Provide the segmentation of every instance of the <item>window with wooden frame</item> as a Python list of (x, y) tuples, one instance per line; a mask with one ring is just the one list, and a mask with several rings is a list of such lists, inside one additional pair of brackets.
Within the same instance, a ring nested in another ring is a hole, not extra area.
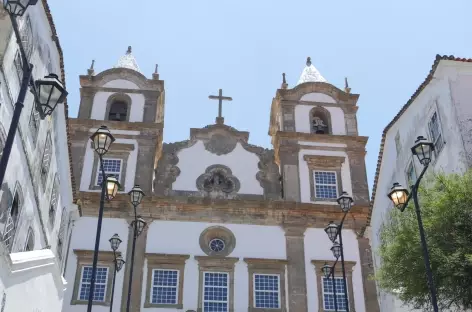
[(44, 187), (46, 184), (47, 179), (51, 163), (52, 153), (52, 145), (51, 132), (48, 132), (46, 138), (41, 165), (40, 169), (42, 184)]
[(244, 261), (248, 264), (249, 284), (249, 312), (266, 311), (286, 311), (285, 276), (287, 261), (279, 259), (266, 259), (244, 258)]
[(335, 202), (341, 193), (343, 188), (341, 176), (342, 165), (346, 157), (340, 156), (304, 155), (304, 159), (307, 163), (309, 171), (310, 187), (310, 199), (314, 202)]
[[(77, 258), (77, 264), (76, 273), (71, 301), (71, 305), (87, 305), (90, 292), (90, 283), (92, 275), (93, 250), (73, 250)], [(96, 275), (96, 280), (93, 298), (93, 305), (100, 305), (109, 306), (111, 297), (111, 285), (113, 276), (114, 264), (114, 256), (112, 251), (99, 251)], [(121, 254), (118, 250), (117, 252), (117, 256)]]
[(147, 287), (144, 306), (146, 308), (170, 308), (183, 309), (183, 291), (185, 262), (189, 257), (189, 255), (165, 254), (149, 254), (151, 253), (145, 255), (147, 262)]
[(435, 111), (431, 116), (429, 121), (428, 123), (428, 127), (431, 139), (434, 145), (435, 149), (434, 153), (436, 157), (437, 157), (442, 150), (444, 146), (444, 142), (442, 132), (441, 126), (438, 113)]
[(240, 259), (237, 258), (210, 256), (195, 256), (199, 266), (199, 278), (198, 301), (198, 311), (207, 312), (227, 312), (234, 311), (234, 265)]

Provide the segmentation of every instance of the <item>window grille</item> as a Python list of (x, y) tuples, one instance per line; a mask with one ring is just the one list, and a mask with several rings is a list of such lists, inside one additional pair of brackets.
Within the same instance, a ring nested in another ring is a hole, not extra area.
[(203, 299), (203, 312), (228, 312), (229, 300), (229, 277), (228, 273), (210, 272), (204, 272)]
[(318, 199), (337, 199), (337, 183), (336, 172), (322, 171), (314, 171), (315, 185), (315, 197)]
[(154, 269), (153, 271), (151, 301), (154, 304), (177, 304), (179, 295), (178, 291), (179, 271), (177, 270), (170, 270)]

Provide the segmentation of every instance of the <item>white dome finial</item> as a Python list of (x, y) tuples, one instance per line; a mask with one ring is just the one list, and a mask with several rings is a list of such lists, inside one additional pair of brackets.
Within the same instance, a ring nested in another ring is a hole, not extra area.
[(307, 82), (327, 82), (327, 81), (319, 72), (313, 65), (311, 61), (311, 57), (307, 57), (306, 66), (303, 71), (297, 84), (301, 84)]
[(132, 47), (130, 46), (129, 45), (125, 55), (121, 57), (120, 58), (117, 63), (114, 67), (117, 68), (126, 68), (134, 70), (138, 72), (140, 72), (139, 67), (136, 60), (132, 54)]

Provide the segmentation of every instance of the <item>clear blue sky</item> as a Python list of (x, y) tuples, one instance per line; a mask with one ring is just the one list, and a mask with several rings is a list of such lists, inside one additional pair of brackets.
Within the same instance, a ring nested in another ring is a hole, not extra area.
[(158, 62), (160, 78), (165, 80), (166, 97), (164, 141), (168, 142), (188, 139), (190, 127), (201, 127), (213, 123), (217, 112), (217, 102), (208, 100), (208, 94), (216, 94), (220, 87), (226, 95), (233, 97), (233, 101), (225, 104), (223, 110), (226, 123), (240, 130), (250, 131), (250, 143), (271, 148), (268, 130), (271, 101), (281, 83), (281, 73), (285, 71), (290, 88), (295, 85), (305, 64), (306, 57), (311, 56), (313, 63), (329, 82), (342, 89), (346, 75), (354, 93), (360, 93), (358, 119), (361, 135), (369, 136), (366, 158), (370, 189), (372, 187), (382, 130), (410, 97), (428, 74), (436, 54), (451, 54), (462, 57), (472, 57), (472, 0), (400, 0), (396, 1), (276, 0), (202, 1), (112, 0), (84, 0), (78, 1), (48, 0), (50, 5), (64, 52), (70, 116), (76, 117), (79, 104), (79, 89), (78, 76), (86, 73), (92, 59), (96, 60), (95, 71), (99, 72), (113, 66), (130, 44), (142, 72), (149, 78)]

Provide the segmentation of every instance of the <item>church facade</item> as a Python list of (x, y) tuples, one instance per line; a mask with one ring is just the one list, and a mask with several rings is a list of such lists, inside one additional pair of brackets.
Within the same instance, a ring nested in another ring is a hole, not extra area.
[[(163, 143), (165, 93), (164, 82), (155, 71), (150, 79), (142, 75), (130, 47), (115, 67), (96, 74), (92, 66), (86, 75), (80, 76), (81, 98), (78, 118), (69, 118), (74, 176), (78, 187), (80, 218), (75, 222), (68, 252), (65, 277), (69, 284), (64, 299), (63, 311), (84, 311), (87, 301), (100, 195), (99, 160), (92, 147), (89, 137), (104, 124), (116, 139), (103, 159), (106, 173), (115, 176), (121, 184), (120, 192), (112, 201), (106, 202), (101, 236), (94, 311), (110, 311), (113, 261), (109, 240), (116, 232), (122, 241), (118, 251), (126, 261), (124, 268), (116, 274), (113, 311), (125, 311), (127, 296), (131, 292), (131, 311), (300, 311), (334, 311), (333, 294), (329, 282), (322, 277), (321, 266), (334, 263), (330, 242), (324, 230), (330, 221), (340, 222), (343, 214), (336, 200), (344, 190), (354, 198), (354, 205), (344, 223), (343, 235), (348, 287), (338, 289), (339, 311), (343, 311), (344, 296), (348, 297), (350, 311), (379, 312), (374, 282), (369, 279), (372, 269), (370, 243), (363, 235), (369, 216), (369, 198), (364, 158), (367, 138), (358, 134), (356, 114), (359, 95), (350, 93), (348, 86), (343, 91), (328, 83), (308, 60), (298, 84), (290, 89), (285, 81), (272, 100), (269, 130), (273, 148), (268, 149), (250, 144), (249, 133), (226, 125), (221, 110), (222, 93), (211, 97), (220, 100), (220, 112), (213, 125), (190, 129), (187, 141)], [(126, 193), (139, 184), (146, 195), (137, 209), (147, 224), (136, 242), (132, 288), (128, 289), (131, 258), (133, 208)], [(337, 282), (341, 277), (339, 263), (336, 270)]]

